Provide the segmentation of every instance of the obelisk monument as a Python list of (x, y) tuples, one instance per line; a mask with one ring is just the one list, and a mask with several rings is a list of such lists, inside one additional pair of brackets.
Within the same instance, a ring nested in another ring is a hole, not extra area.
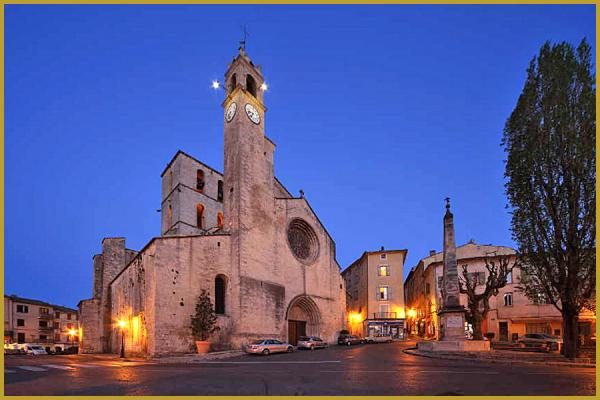
[(444, 227), (443, 260), (442, 310), (438, 313), (440, 319), (440, 340), (445, 341), (465, 341), (465, 309), (460, 303), (460, 297), (456, 253), (456, 248), (453, 215), (450, 211), (450, 199), (446, 197), (446, 211), (443, 219)]

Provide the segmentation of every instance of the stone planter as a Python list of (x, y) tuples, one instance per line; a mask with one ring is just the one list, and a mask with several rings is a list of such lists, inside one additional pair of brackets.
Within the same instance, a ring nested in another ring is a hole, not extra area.
[(197, 353), (200, 354), (205, 354), (209, 352), (210, 346), (210, 342), (206, 341), (196, 341), (195, 344), (196, 342)]

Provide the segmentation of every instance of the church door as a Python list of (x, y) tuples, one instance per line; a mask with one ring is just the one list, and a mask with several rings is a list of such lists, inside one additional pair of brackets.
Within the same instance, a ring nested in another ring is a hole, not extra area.
[(289, 343), (293, 345), (297, 345), (298, 339), (302, 336), (306, 336), (306, 321), (288, 320), (288, 333)]

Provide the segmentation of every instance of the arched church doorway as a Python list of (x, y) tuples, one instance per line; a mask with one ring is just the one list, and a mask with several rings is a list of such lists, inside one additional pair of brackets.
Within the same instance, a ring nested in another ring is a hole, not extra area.
[(321, 318), (319, 309), (313, 299), (306, 295), (302, 295), (294, 298), (290, 303), (287, 311), (286, 318), (288, 325), (288, 342), (293, 345), (296, 345), (300, 336), (316, 336), (320, 335)]

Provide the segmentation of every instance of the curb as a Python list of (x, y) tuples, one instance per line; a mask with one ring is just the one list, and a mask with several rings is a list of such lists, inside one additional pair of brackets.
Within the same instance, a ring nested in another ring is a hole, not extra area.
[(576, 363), (570, 362), (550, 361), (546, 362), (536, 361), (514, 360), (496, 359), (484, 359), (476, 357), (467, 357), (440, 355), (427, 352), (418, 352), (417, 349), (405, 349), (403, 352), (410, 355), (416, 356), (436, 359), (470, 361), (515, 365), (518, 365), (561, 366), (576, 368), (595, 368), (597, 365), (590, 363)]
[(153, 358), (152, 361), (159, 363), (196, 363), (208, 361), (213, 360), (225, 359), (235, 357), (244, 354), (244, 352), (240, 350), (231, 350), (229, 351), (218, 352), (203, 354), (188, 354)]

